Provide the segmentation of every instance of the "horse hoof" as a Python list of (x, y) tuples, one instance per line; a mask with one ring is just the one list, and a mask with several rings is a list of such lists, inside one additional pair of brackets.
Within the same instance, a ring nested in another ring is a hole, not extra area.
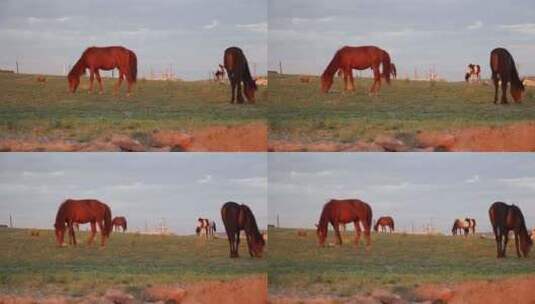
[(99, 95), (103, 95), (103, 91), (99, 91), (98, 95), (99, 93)]

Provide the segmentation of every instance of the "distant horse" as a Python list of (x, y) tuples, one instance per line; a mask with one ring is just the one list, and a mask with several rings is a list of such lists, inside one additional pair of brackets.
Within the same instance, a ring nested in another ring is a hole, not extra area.
[[(508, 239), (509, 231), (513, 230), (515, 238), (515, 244), (518, 258), (520, 256), (528, 257), (530, 249), (531, 249), (533, 242), (527, 230), (524, 217), (519, 207), (501, 202), (494, 202), (489, 209), (489, 215), (496, 241), (497, 247), (497, 258), (505, 257)], [(522, 252), (522, 256), (519, 250), (519, 246)]]
[(378, 232), (380, 226), (382, 232), (388, 232), (389, 229), (391, 231), (389, 232), (394, 232), (394, 221), (392, 217), (388, 216), (383, 216), (385, 217), (380, 217), (377, 221), (374, 227), (374, 231)]
[(255, 81), (251, 76), (247, 60), (242, 50), (237, 47), (228, 47), (224, 53), (224, 64), (231, 86), (231, 103), (235, 103), (235, 98), (237, 98), (237, 103), (243, 103), (244, 101), (241, 91), (241, 84), (243, 81), (244, 89), (244, 94), (249, 103), (255, 103), (255, 92), (257, 88)]
[(470, 80), (480, 81), (480, 77), (481, 69), (480, 65), (472, 64), (468, 64), (465, 76), (465, 80), (466, 82), (470, 82)]
[(216, 231), (216, 226), (215, 222), (208, 219), (202, 218), (198, 218), (197, 223), (196, 231), (197, 235), (201, 235), (201, 234), (204, 229), (204, 235), (207, 239), (209, 236), (213, 237)]
[(92, 92), (94, 78), (96, 77), (99, 84), (99, 93), (103, 93), (102, 81), (98, 70), (112, 70), (116, 68), (119, 70), (119, 74), (118, 81), (115, 87), (116, 94), (124, 78), (126, 78), (128, 85), (127, 96), (130, 95), (132, 85), (137, 81), (137, 57), (134, 52), (121, 46), (112, 46), (110, 47), (93, 47), (87, 48), (68, 74), (69, 89), (71, 93), (75, 93), (80, 82), (80, 76), (84, 74), (87, 68), (90, 72), (90, 81), (89, 92)]
[(461, 219), (459, 218), (454, 220), (454, 223), (452, 227), (452, 235), (456, 235), (459, 234), (459, 235), (464, 232), (464, 234), (466, 237), (471, 230), (474, 235), (475, 233), (475, 229), (476, 223), (475, 219), (469, 218)]
[(340, 224), (353, 222), (354, 224), (356, 234), (355, 239), (355, 245), (358, 246), (361, 233), (360, 223), (363, 225), (365, 237), (367, 242), (367, 248), (371, 246), (370, 233), (372, 222), (372, 208), (366, 203), (357, 199), (346, 199), (342, 200), (332, 199), (325, 204), (322, 210), (316, 232), (319, 241), (319, 245), (323, 247), (327, 236), (329, 222), (333, 227), (338, 241), (338, 245), (342, 245), (342, 240), (340, 232)]
[(118, 230), (122, 228), (123, 233), (124, 232), (126, 232), (127, 228), (127, 221), (125, 217), (121, 216), (117, 217), (114, 217), (112, 221), (112, 225), (113, 225), (115, 231), (120, 231)]
[(224, 79), (225, 75), (225, 71), (223, 65), (219, 64), (219, 67), (217, 71), (215, 72), (214, 73), (214, 80), (217, 82), (222, 82)]
[(355, 47), (345, 46), (337, 51), (325, 70), (321, 76), (321, 91), (326, 94), (332, 85), (334, 75), (338, 70), (342, 70), (344, 74), (345, 91), (355, 91), (352, 69), (363, 70), (371, 68), (374, 74), (374, 82), (370, 89), (370, 93), (377, 94), (381, 84), (381, 78), (380, 65), (384, 66), (382, 75), (386, 80), (390, 84), (391, 68), (391, 63), (389, 54), (385, 51), (375, 46), (367, 46)]
[(392, 79), (397, 79), (397, 71), (396, 67), (394, 63), (391, 63), (390, 66), (391, 75)]
[(76, 223), (90, 223), (91, 227), (91, 234), (88, 240), (88, 244), (92, 244), (94, 238), (96, 233), (96, 226), (98, 225), (101, 232), (101, 246), (105, 246), (106, 240), (109, 236), (112, 230), (111, 213), (109, 206), (97, 200), (91, 199), (78, 200), (66, 199), (60, 206), (57, 213), (54, 226), (55, 228), (56, 239), (59, 246), (64, 246), (64, 238), (65, 230), (68, 229), (69, 237), (69, 243), (75, 245), (77, 244), (75, 236), (73, 224)]
[(258, 228), (254, 215), (249, 207), (244, 204), (238, 204), (234, 202), (226, 202), (221, 209), (221, 214), (227, 235), (230, 247), (230, 257), (235, 258), (239, 257), (238, 251), (240, 239), (240, 231), (243, 230), (245, 231), (250, 257), (262, 257), (263, 249), (265, 245), (265, 241)]
[(494, 84), (495, 90), (494, 103), (497, 104), (499, 82), (501, 81), (502, 96), (501, 97), (501, 104), (506, 104), (508, 103), (506, 95), (507, 87), (509, 82), (511, 83), (510, 90), (511, 95), (514, 101), (518, 103), (522, 102), (522, 96), (525, 89), (522, 81), (519, 77), (514, 60), (510, 53), (505, 48), (495, 48), (490, 55), (490, 65), (492, 73), (492, 79)]

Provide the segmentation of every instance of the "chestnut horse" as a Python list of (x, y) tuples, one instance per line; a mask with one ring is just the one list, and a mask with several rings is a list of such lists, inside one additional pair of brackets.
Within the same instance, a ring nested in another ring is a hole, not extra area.
[(89, 69), (90, 75), (90, 81), (89, 92), (92, 92), (94, 79), (96, 76), (99, 86), (99, 93), (102, 94), (103, 90), (101, 77), (98, 70), (112, 70), (116, 68), (119, 70), (119, 74), (118, 81), (115, 87), (115, 94), (117, 94), (119, 88), (124, 78), (128, 81), (128, 87), (127, 96), (130, 95), (132, 85), (136, 82), (137, 76), (137, 57), (134, 52), (121, 46), (112, 46), (110, 47), (90, 47), (86, 49), (68, 74), (69, 89), (71, 93), (75, 93), (80, 82), (80, 76), (85, 74), (86, 69)]
[(370, 233), (372, 222), (372, 208), (366, 203), (357, 199), (346, 199), (342, 200), (332, 199), (325, 204), (322, 210), (317, 228), (317, 236), (319, 241), (319, 245), (323, 248), (327, 236), (329, 223), (333, 226), (337, 239), (338, 245), (342, 245), (342, 240), (339, 228), (341, 224), (353, 222), (354, 224), (356, 234), (355, 239), (355, 245), (358, 246), (361, 233), (360, 223), (363, 225), (365, 237), (367, 242), (367, 248), (371, 246)]
[(112, 221), (112, 224), (115, 231), (119, 231), (120, 227), (121, 228), (124, 233), (127, 229), (127, 221), (125, 217), (124, 216), (120, 216), (118, 217), (114, 217)]
[(262, 254), (265, 243), (264, 239), (258, 228), (254, 215), (249, 207), (244, 204), (238, 204), (234, 202), (226, 202), (221, 209), (221, 214), (227, 235), (230, 247), (230, 257), (235, 258), (239, 257), (238, 251), (240, 240), (240, 231), (243, 230), (245, 231), (250, 257), (262, 257)]
[(378, 232), (380, 226), (382, 232), (388, 232), (388, 228), (390, 231), (390, 232), (394, 232), (394, 221), (392, 217), (388, 216), (383, 216), (385, 217), (380, 217), (377, 221), (374, 227), (374, 231)]
[(522, 80), (520, 79), (517, 71), (515, 62), (511, 54), (505, 48), (495, 48), (490, 55), (490, 65), (492, 73), (492, 79), (494, 84), (495, 90), (494, 103), (497, 104), (499, 83), (501, 80), (501, 87), (502, 93), (501, 100), (501, 104), (507, 104), (507, 87), (509, 82), (511, 83), (510, 90), (511, 95), (514, 101), (518, 103), (522, 102), (522, 96), (525, 89)]
[(255, 103), (255, 92), (257, 88), (256, 84), (250, 73), (250, 72), (247, 60), (242, 50), (237, 47), (228, 47), (224, 53), (224, 64), (231, 86), (231, 103), (235, 103), (235, 98), (237, 98), (237, 103), (243, 103), (244, 101), (241, 91), (241, 84), (243, 81), (244, 89), (244, 93), (247, 100), (251, 103)]
[(101, 232), (101, 246), (105, 246), (106, 240), (109, 236), (112, 230), (111, 211), (109, 206), (97, 200), (91, 199), (76, 200), (72, 199), (66, 199), (60, 206), (57, 213), (54, 226), (55, 228), (56, 239), (59, 246), (64, 246), (64, 238), (65, 230), (68, 229), (69, 235), (69, 243), (75, 245), (77, 244), (74, 231), (74, 223), (90, 223), (91, 229), (91, 234), (88, 240), (88, 244), (92, 244), (94, 238), (96, 233), (96, 226), (98, 225)]
[(321, 76), (321, 91), (326, 94), (332, 85), (334, 75), (339, 69), (343, 71), (344, 75), (345, 91), (355, 91), (352, 69), (363, 70), (371, 68), (374, 74), (374, 82), (370, 89), (370, 93), (377, 94), (381, 84), (381, 77), (380, 66), (382, 63), (383, 69), (382, 75), (386, 80), (390, 84), (391, 70), (392, 67), (389, 54), (385, 51), (375, 46), (365, 46), (357, 47), (345, 46), (337, 51), (325, 70)]
[[(506, 256), (506, 251), (508, 239), (509, 231), (513, 230), (515, 238), (515, 244), (518, 257), (524, 256), (527, 257), (532, 246), (532, 240), (527, 230), (524, 217), (519, 207), (501, 202), (494, 202), (489, 209), (489, 215), (496, 241), (497, 247), (497, 257), (502, 258)], [(519, 245), (522, 252), (522, 256), (519, 247)]]

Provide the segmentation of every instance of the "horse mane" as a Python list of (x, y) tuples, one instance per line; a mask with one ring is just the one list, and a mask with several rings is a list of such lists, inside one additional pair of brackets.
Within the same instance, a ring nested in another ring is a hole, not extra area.
[(66, 213), (65, 207), (64, 209), (66, 203), (70, 201), (70, 199), (68, 199), (61, 203), (61, 204), (58, 209), (57, 214), (55, 219), (55, 223), (54, 225), (55, 229), (60, 229), (64, 230), (65, 228), (65, 211)]
[(322, 74), (321, 77), (322, 80), (328, 78), (329, 81), (332, 81), (334, 75), (337, 71), (339, 69), (340, 63), (341, 51), (347, 46), (345, 46), (337, 50), (335, 54), (331, 60)]
[(244, 68), (244, 72), (243, 76), (244, 76), (243, 80), (249, 88), (253, 88), (254, 90), (258, 90), (257, 89), (256, 83), (252, 77), (250, 72), (248, 63), (247, 59), (243, 53), (241, 53), (241, 56), (243, 60)]
[(525, 90), (525, 88), (519, 76), (519, 74), (516, 67), (516, 64), (513, 57), (509, 52), (507, 49), (503, 48), (504, 52), (508, 55), (511, 60), (512, 66), (512, 72), (511, 85), (523, 91)]
[(321, 213), (320, 218), (318, 225), (318, 227), (320, 230), (321, 231), (326, 231), (328, 230), (328, 226), (330, 214), (331, 209), (327, 206), (334, 200), (331, 200), (325, 204), (323, 208)]
[(68, 74), (68, 78), (70, 79), (74, 77), (80, 77), (80, 76), (85, 74), (86, 67), (87, 67), (85, 63), (87, 48), (83, 53), (82, 55), (71, 69)]
[(526, 240), (530, 245), (532, 242), (532, 241), (527, 230), (526, 223), (525, 225), (525, 220), (523, 214), (518, 206), (517, 206), (513, 204), (509, 207), (513, 209), (515, 213), (517, 213), (520, 220), (520, 237), (525, 238), (525, 242)]
[(247, 205), (243, 204), (242, 203), (241, 208), (246, 215), (247, 215), (248, 221), (248, 226), (246, 223), (245, 227), (246, 233), (251, 233), (255, 239), (255, 241), (261, 241), (263, 245), (265, 243), (264, 239), (258, 228), (256, 220), (251, 210)]

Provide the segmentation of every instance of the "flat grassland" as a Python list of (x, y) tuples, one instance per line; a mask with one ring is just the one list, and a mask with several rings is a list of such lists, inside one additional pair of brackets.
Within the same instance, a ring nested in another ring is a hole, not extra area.
[[(214, 127), (241, 127), (245, 125), (265, 125), (266, 108), (265, 103), (267, 93), (265, 87), (259, 87), (256, 104), (233, 105), (229, 103), (230, 97), (229, 85), (206, 81), (152, 81), (139, 79), (132, 96), (125, 97), (126, 86), (124, 82), (119, 95), (113, 96), (113, 87), (117, 79), (104, 78), (104, 94), (99, 96), (97, 83), (92, 94), (87, 93), (88, 83), (87, 77), (81, 78), (81, 84), (76, 94), (68, 94), (66, 77), (46, 76), (46, 83), (38, 83), (36, 75), (0, 73), (0, 139), (53, 141), (60, 140), (65, 142), (86, 143), (114, 135), (125, 135), (147, 146), (154, 131), (172, 131), (190, 134)], [(209, 150), (219, 150), (213, 147)]]
[[(338, 143), (372, 142), (380, 135), (392, 136), (403, 140), (410, 146), (419, 132), (450, 132), (469, 128), (490, 127), (503, 127), (518, 123), (535, 122), (535, 90), (528, 86), (522, 104), (513, 104), (509, 95), (510, 105), (497, 105), (493, 103), (494, 90), (493, 86), (484, 81), (480, 84), (469, 84), (457, 82), (393, 80), (390, 85), (383, 84), (378, 97), (370, 97), (367, 93), (372, 81), (367, 78), (355, 79), (356, 91), (349, 93), (342, 92), (344, 84), (340, 78), (335, 78), (330, 92), (326, 94), (321, 93), (319, 77), (291, 75), (269, 74), (269, 115), (270, 129), (269, 134), (270, 146), (276, 146), (272, 149), (277, 151), (277, 143), (316, 143), (322, 141)], [(304, 83), (300, 78), (307, 78)]]
[[(531, 257), (526, 259), (518, 259), (514, 250), (514, 240), (510, 241), (506, 259), (497, 260), (495, 243), (493, 239), (471, 236), (467, 238), (436, 235), (380, 234), (376, 233), (372, 234), (372, 248), (367, 255), (362, 238), (360, 248), (355, 249), (352, 232), (346, 232), (343, 246), (318, 248), (315, 230), (306, 230), (306, 237), (298, 237), (296, 229), (270, 229), (269, 289), (271, 294), (299, 294), (303, 296), (329, 295), (346, 297), (369, 292), (377, 288), (386, 289), (403, 296), (422, 284), (458, 283), (471, 280), (489, 280), (511, 278), (535, 274), (535, 259)], [(328, 242), (334, 242), (333, 232), (329, 231)]]
[(241, 259), (229, 259), (228, 243), (226, 239), (200, 240), (195, 236), (160, 236), (113, 232), (106, 248), (98, 247), (99, 235), (92, 247), (84, 243), (87, 237), (87, 232), (78, 232), (77, 238), (81, 244), (77, 247), (56, 247), (54, 230), (39, 230), (39, 237), (31, 236), (30, 230), (22, 229), (2, 229), (0, 233), (0, 243), (2, 247), (0, 254), (0, 294), (59, 294), (69, 296), (83, 296), (89, 293), (102, 292), (110, 287), (123, 289), (136, 296), (146, 287), (160, 284), (193, 283), (210, 280), (230, 280), (253, 275), (264, 275), (268, 269), (266, 259), (253, 259), (249, 257), (243, 241), (240, 249)]

